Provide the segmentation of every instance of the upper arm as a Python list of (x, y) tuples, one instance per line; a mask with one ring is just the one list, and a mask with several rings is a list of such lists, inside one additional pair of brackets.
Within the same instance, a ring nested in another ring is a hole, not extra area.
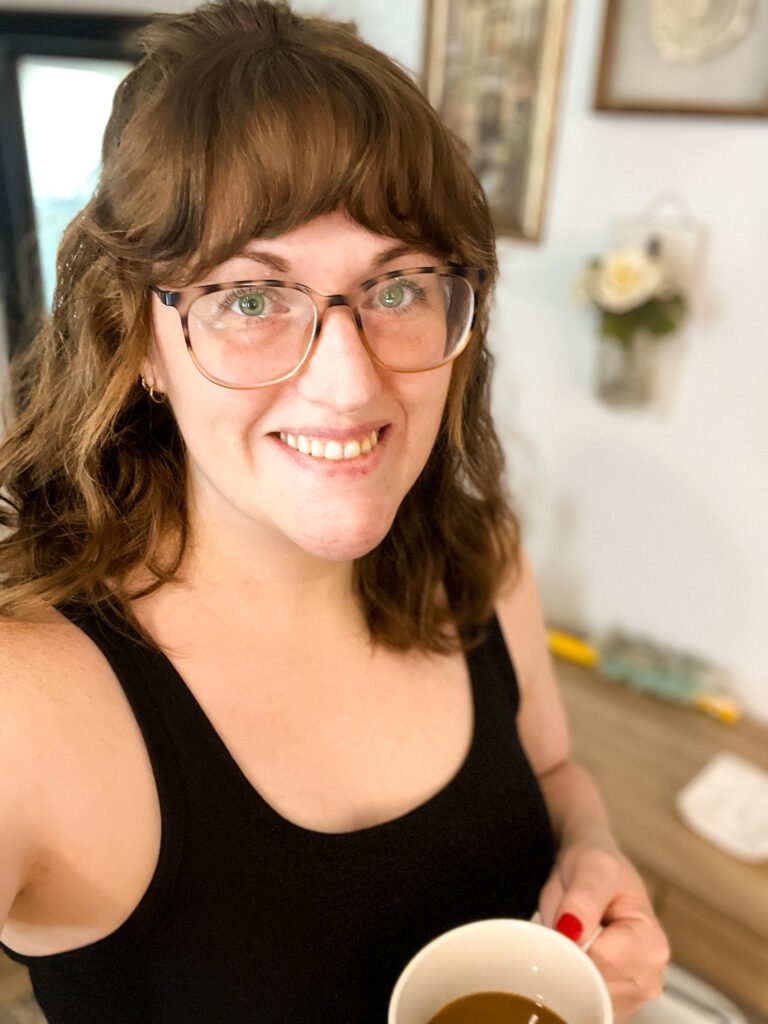
[(531, 567), (525, 553), (521, 552), (519, 571), (504, 589), (497, 600), (497, 613), (516, 671), (521, 700), (518, 718), (518, 730), (522, 744), (535, 773), (540, 776), (563, 764), (570, 757), (570, 740), (566, 717), (547, 643), (545, 624)]
[(36, 723), (40, 720), (39, 694), (30, 681), (30, 663), (35, 659), (27, 644), (28, 638), (26, 629), (16, 630), (12, 624), (2, 623), (0, 627), (0, 932), (3, 927), (15, 900), (24, 889), (42, 855), (41, 827), (44, 760), (40, 755), (41, 744), (37, 736)]
[(0, 931), (4, 925), (14, 901), (25, 885), (35, 859), (30, 806), (26, 799), (29, 779), (24, 777), (26, 765), (16, 734), (16, 717), (3, 699), (2, 684), (0, 680)]
[(23, 813), (19, 813), (18, 800), (14, 791), (13, 774), (7, 770), (7, 760), (3, 757), (0, 761), (0, 848), (0, 931), (1, 933), (15, 900), (24, 888), (34, 863), (34, 855), (32, 851), (31, 837), (25, 828)]

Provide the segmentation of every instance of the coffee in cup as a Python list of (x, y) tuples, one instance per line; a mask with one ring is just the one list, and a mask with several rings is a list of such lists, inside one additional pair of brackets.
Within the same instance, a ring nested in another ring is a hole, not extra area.
[[(509, 1021), (522, 1024), (613, 1024), (610, 999), (602, 977), (592, 961), (577, 945), (559, 933), (540, 924), (514, 919), (493, 919), (474, 922), (440, 935), (417, 953), (405, 967), (393, 990), (389, 1008), (388, 1024), (455, 1024), (471, 1020), (473, 1024), (505, 1024)], [(517, 997), (517, 1003), (506, 1000), (502, 1007), (508, 1016), (498, 1016), (499, 1001), (488, 996)], [(448, 1015), (462, 1012), (469, 1005), (473, 1010), (472, 1017)]]
[(539, 1003), (525, 997), (505, 992), (483, 992), (460, 997), (446, 1006), (433, 1017), (428, 1024), (566, 1024), (561, 1017)]

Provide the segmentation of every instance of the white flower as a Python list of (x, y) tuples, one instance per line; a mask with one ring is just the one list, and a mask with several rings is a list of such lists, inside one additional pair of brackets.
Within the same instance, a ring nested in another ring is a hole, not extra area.
[(640, 248), (625, 248), (609, 253), (599, 265), (590, 282), (593, 300), (600, 307), (608, 312), (622, 313), (642, 305), (660, 293), (664, 285), (662, 271), (658, 260)]
[(583, 269), (573, 282), (572, 294), (574, 301), (581, 305), (587, 305), (595, 301), (594, 296), (596, 280), (600, 272), (598, 261), (593, 261)]

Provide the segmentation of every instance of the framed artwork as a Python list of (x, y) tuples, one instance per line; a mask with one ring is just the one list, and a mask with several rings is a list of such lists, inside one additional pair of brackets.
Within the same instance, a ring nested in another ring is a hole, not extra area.
[(63, 229), (91, 196), (100, 167), (101, 139), (116, 87), (139, 56), (134, 34), (147, 19), (128, 16), (3, 9), (0, 13), (0, 304), (5, 310), (9, 355), (27, 344), (51, 304), (57, 246)]
[(768, 117), (768, 4), (763, 0), (700, 0), (696, 4), (677, 0), (606, 0), (595, 109), (611, 111)]
[(426, 44), (423, 84), (427, 96), (442, 118), (469, 146), (469, 159), (486, 192), (498, 232), (533, 241), (540, 239), (550, 167), (561, 67), (569, 0), (429, 0), (427, 7)]

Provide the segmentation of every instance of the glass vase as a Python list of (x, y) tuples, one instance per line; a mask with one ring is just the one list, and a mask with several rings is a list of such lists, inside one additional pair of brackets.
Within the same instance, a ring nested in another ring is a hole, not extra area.
[(600, 399), (608, 404), (620, 406), (641, 406), (650, 403), (655, 396), (657, 384), (660, 340), (644, 332), (637, 332), (627, 344), (611, 337), (599, 336), (595, 380), (596, 392)]

